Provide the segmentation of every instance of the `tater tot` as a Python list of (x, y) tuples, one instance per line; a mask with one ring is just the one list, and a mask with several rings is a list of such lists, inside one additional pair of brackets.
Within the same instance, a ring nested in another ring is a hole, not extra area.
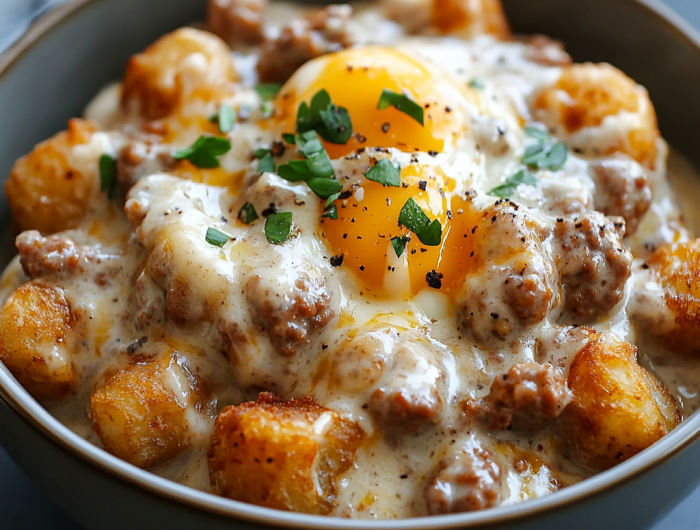
[(511, 35), (509, 25), (504, 13), (500, 0), (432, 0), (432, 6), (430, 24), (442, 34), (450, 34), (466, 38), (473, 38), (479, 35), (486, 34), (493, 35), (501, 39), (509, 39)]
[(146, 468), (168, 461), (186, 450), (192, 437), (189, 415), (201, 411), (202, 397), (196, 377), (188, 370), (186, 361), (181, 355), (172, 352), (155, 359), (135, 358), (127, 368), (117, 373), (91, 396), (91, 411), (93, 428), (102, 441), (107, 451), (137, 467)]
[(666, 349), (676, 353), (695, 355), (700, 355), (700, 238), (689, 242), (667, 245), (656, 250), (646, 261), (646, 265), (650, 270), (653, 278), (662, 285), (663, 306), (670, 312), (668, 316), (653, 303), (649, 303), (646, 298), (650, 293), (635, 293), (635, 303), (631, 312), (638, 332), (660, 344)]
[(611, 334), (601, 334), (594, 337), (576, 356), (570, 368), (567, 382), (574, 397), (562, 414), (558, 431), (569, 447), (574, 457), (582, 463), (594, 469), (607, 469), (637, 454), (657, 441), (675, 427), (680, 420), (680, 412), (677, 404), (664, 387), (654, 376), (637, 364), (637, 349), (634, 345), (621, 341)]
[(238, 76), (234, 67), (230, 49), (219, 37), (207, 32), (190, 28), (182, 28), (162, 37), (143, 52), (132, 56), (129, 61), (123, 81), (121, 104), (125, 110), (138, 112), (144, 119), (151, 120), (159, 119), (170, 115), (187, 96), (191, 96), (198, 90), (216, 93), (218, 88), (237, 80)]
[(20, 231), (35, 229), (47, 235), (75, 227), (86, 213), (94, 190), (98, 183), (96, 173), (89, 173), (72, 166), (70, 160), (70, 153), (75, 146), (88, 143), (95, 128), (90, 122), (78, 119), (71, 119), (68, 123), (68, 129), (37, 145), (32, 152), (17, 161), (5, 185), (6, 195), (16, 223)]
[(210, 468), (213, 481), (223, 495), (238, 500), (272, 508), (318, 514), (330, 514), (335, 496), (335, 482), (337, 477), (351, 467), (355, 452), (363, 438), (363, 431), (355, 424), (343, 418), (335, 412), (317, 404), (310, 398), (294, 399), (284, 402), (271, 393), (261, 393), (257, 401), (228, 407), (217, 417), (214, 442), (210, 454)]
[(67, 394), (73, 385), (74, 375), (70, 352), (66, 344), (66, 338), (74, 321), (69, 303), (58, 289), (35, 282), (29, 282), (20, 287), (8, 300), (0, 313), (0, 359), (21, 384), (35, 397), (41, 399), (55, 399)]
[[(598, 64), (587, 63), (567, 66), (558, 81), (538, 93), (534, 102), (534, 116), (563, 137), (570, 147), (580, 149), (588, 154), (599, 155), (621, 152), (627, 154), (647, 167), (654, 168), (657, 156), (656, 141), (660, 137), (655, 111), (646, 90), (616, 68), (606, 63)], [(618, 119), (618, 127), (601, 130), (607, 119)], [(590, 134), (580, 134), (584, 128), (594, 128), (595, 132)]]

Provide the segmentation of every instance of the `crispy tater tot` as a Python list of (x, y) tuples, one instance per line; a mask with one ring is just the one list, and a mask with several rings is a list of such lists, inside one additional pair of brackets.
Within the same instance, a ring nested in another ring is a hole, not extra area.
[(182, 28), (162, 37), (143, 52), (131, 57), (123, 81), (121, 102), (124, 109), (139, 112), (146, 120), (153, 120), (165, 117), (172, 113), (181, 102), (185, 96), (192, 95), (198, 89), (215, 93), (223, 86), (238, 79), (229, 48), (219, 37), (207, 32), (190, 28)]
[[(606, 63), (598, 64), (586, 63), (573, 65), (565, 68), (558, 82), (538, 92), (534, 102), (534, 116), (566, 139), (569, 146), (593, 155), (611, 154), (617, 152), (625, 153), (650, 168), (654, 168), (657, 156), (656, 141), (660, 137), (654, 108), (645, 89), (637, 84), (618, 69)], [(606, 130), (601, 128), (607, 120), (618, 120), (617, 126)], [(594, 128), (591, 134), (581, 134), (582, 129)]]
[(96, 176), (97, 164), (94, 173), (89, 173), (72, 166), (70, 157), (71, 151), (75, 146), (88, 143), (95, 128), (90, 122), (78, 119), (71, 119), (68, 123), (68, 129), (37, 145), (32, 152), (17, 161), (5, 185), (6, 194), (16, 224), (20, 231), (34, 229), (46, 234), (50, 234), (75, 227), (86, 213), (94, 190), (98, 183)]
[(640, 290), (634, 293), (630, 307), (630, 314), (639, 334), (661, 345), (668, 351), (689, 355), (700, 355), (700, 238), (690, 242), (667, 245), (658, 249), (648, 258), (644, 264), (656, 284), (661, 284), (661, 290)]
[(0, 313), (0, 359), (21, 384), (36, 398), (45, 399), (53, 399), (65, 395), (72, 387), (74, 380), (74, 373), (70, 354), (65, 341), (74, 321), (70, 306), (60, 290), (36, 282), (29, 282), (20, 287), (6, 302)]
[(637, 454), (657, 441), (675, 427), (680, 420), (680, 412), (676, 403), (662, 384), (653, 375), (637, 364), (637, 349), (634, 345), (621, 341), (611, 334), (601, 334), (594, 337), (576, 356), (571, 366), (567, 382), (574, 398), (561, 415), (558, 431), (577, 460), (593, 469), (607, 469)]
[(317, 404), (310, 398), (294, 399), (284, 402), (271, 393), (261, 393), (257, 401), (228, 407), (217, 417), (214, 441), (210, 454), (211, 475), (221, 494), (234, 499), (271, 508), (317, 514), (330, 514), (335, 496), (335, 479), (352, 466), (355, 452), (364, 437), (363, 431), (355, 424), (343, 418), (337, 413)]
[(455, 35), (465, 38), (472, 38), (479, 35), (486, 34), (505, 40), (511, 38), (511, 34), (508, 22), (505, 16), (500, 0), (432, 0), (432, 5), (430, 23), (439, 33)]
[(136, 466), (146, 468), (168, 461), (181, 453), (188, 447), (192, 435), (188, 414), (202, 409), (202, 396), (196, 377), (189, 371), (185, 358), (173, 351), (157, 359), (135, 358), (127, 368), (115, 374), (100, 388), (93, 393), (91, 400), (92, 425), (107, 451)]

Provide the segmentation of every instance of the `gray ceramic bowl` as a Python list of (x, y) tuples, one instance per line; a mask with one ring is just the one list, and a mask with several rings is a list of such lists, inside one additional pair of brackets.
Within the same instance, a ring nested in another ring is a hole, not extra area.
[[(325, 518), (265, 509), (198, 492), (142, 471), (85, 442), (51, 417), (0, 364), (0, 442), (16, 461), (75, 519), (91, 530), (185, 529), (320, 528), (340, 529), (483, 528), (534, 530), (613, 528), (617, 530), (648, 528), (693, 489), (700, 479), (700, 412), (652, 447), (615, 468), (545, 498), (485, 512), (409, 520), (372, 522)], [(121, 76), (128, 57), (172, 29), (203, 16), (205, 0), (79, 0), (41, 19), (0, 61), (0, 175), (6, 178), (15, 159), (31, 150), (33, 145), (63, 128), (67, 119), (77, 114), (102, 85)], [(547, 34), (564, 41), (576, 60), (610, 61), (647, 87), (658, 111), (661, 130), (667, 140), (700, 167), (700, 151), (695, 144), (700, 112), (696, 89), (700, 86), (700, 38), (681, 20), (651, 0), (503, 0), (515, 31)], [(5, 227), (9, 225), (8, 209), (3, 195), (0, 210)]]

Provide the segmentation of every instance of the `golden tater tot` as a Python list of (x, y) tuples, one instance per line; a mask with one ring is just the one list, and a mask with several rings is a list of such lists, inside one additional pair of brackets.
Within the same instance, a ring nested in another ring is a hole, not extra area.
[(511, 38), (511, 32), (501, 4), (500, 0), (432, 0), (432, 6), (430, 24), (442, 34), (449, 34), (458, 35), (465, 38), (471, 38), (483, 34), (490, 34), (504, 40)]
[(559, 81), (539, 92), (534, 102), (534, 115), (549, 127), (566, 135), (572, 135), (586, 128), (598, 128), (610, 117), (621, 117), (623, 113), (634, 115), (634, 119), (621, 123), (620, 133), (597, 133), (602, 143), (587, 136), (576, 138), (570, 136), (566, 139), (570, 146), (595, 155), (619, 152), (627, 154), (647, 167), (654, 168), (657, 156), (656, 141), (660, 137), (655, 111), (646, 90), (616, 68), (606, 63), (596, 64), (587, 63), (572, 65), (564, 69)]
[(35, 397), (41, 399), (55, 399), (67, 394), (73, 384), (74, 374), (70, 353), (66, 346), (65, 339), (74, 321), (69, 303), (59, 290), (36, 282), (29, 282), (20, 287), (6, 302), (0, 313), (0, 359), (21, 384)]
[(168, 461), (181, 453), (188, 447), (191, 437), (191, 429), (188, 418), (188, 412), (201, 410), (202, 397), (195, 377), (188, 369), (185, 359), (177, 353), (169, 353), (156, 360), (135, 358), (126, 369), (117, 373), (92, 395), (91, 402), (92, 423), (95, 431), (101, 439), (107, 451), (136, 466), (146, 468)]
[(632, 317), (637, 325), (638, 333), (651, 338), (672, 352), (687, 354), (700, 355), (700, 238), (689, 242), (672, 244), (659, 248), (646, 261), (646, 265), (651, 269), (653, 276), (662, 284), (664, 303), (673, 316), (666, 318), (655, 310), (655, 306), (642, 299), (636, 304)]
[(70, 152), (75, 146), (88, 143), (95, 128), (88, 120), (72, 119), (68, 122), (68, 129), (37, 145), (32, 152), (17, 161), (5, 185), (6, 195), (16, 223), (20, 231), (35, 229), (47, 235), (75, 227), (86, 213), (94, 189), (97, 185), (96, 173), (87, 173), (72, 166), (70, 162)]
[(595, 469), (607, 469), (637, 454), (657, 441), (675, 427), (681, 419), (677, 404), (664, 387), (654, 376), (637, 364), (637, 348), (633, 345), (622, 341), (610, 334), (602, 334), (592, 337), (589, 343), (576, 355), (570, 369), (567, 382), (573, 394), (573, 398), (560, 417), (559, 433), (572, 451), (574, 457), (584, 464)]
[(234, 499), (271, 508), (317, 514), (330, 514), (335, 496), (335, 479), (351, 467), (355, 452), (363, 438), (363, 432), (356, 424), (344, 419), (335, 412), (317, 404), (310, 397), (283, 402), (272, 393), (261, 393), (257, 401), (228, 407), (217, 417), (214, 441), (210, 454), (211, 475), (221, 494)]
[(220, 38), (208, 32), (189, 28), (182, 28), (162, 37), (143, 52), (132, 56), (129, 61), (123, 81), (121, 102), (124, 109), (138, 112), (147, 120), (159, 119), (170, 115), (186, 96), (193, 96), (197, 90), (203, 91), (203, 97), (209, 91), (216, 92), (218, 88), (238, 79), (233, 63), (230, 49)]

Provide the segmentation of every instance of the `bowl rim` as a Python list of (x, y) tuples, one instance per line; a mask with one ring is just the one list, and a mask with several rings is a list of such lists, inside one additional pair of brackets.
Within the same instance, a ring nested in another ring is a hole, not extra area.
[[(552, 494), (519, 503), (479, 512), (390, 520), (357, 520), (282, 511), (244, 503), (197, 490), (163, 478), (123, 461), (92, 444), (69, 429), (54, 417), (20, 385), (5, 366), (0, 361), (0, 398), (25, 421), (65, 451), (108, 475), (162, 498), (225, 517), (283, 528), (316, 529), (350, 529), (365, 530), (369, 528), (394, 529), (447, 529), (487, 527), (559, 511), (599, 496), (614, 488), (621, 486), (656, 468), (685, 449), (700, 437), (700, 410), (696, 411), (683, 423), (652, 446), (617, 466)], [(50, 34), (71, 16), (100, 0), (72, 0), (39, 16), (19, 39), (0, 56), (0, 84), (11, 72), (13, 67), (34, 44)], [(686, 20), (658, 0), (618, 0), (632, 4), (676, 34), (698, 53), (700, 61), (700, 34)]]

